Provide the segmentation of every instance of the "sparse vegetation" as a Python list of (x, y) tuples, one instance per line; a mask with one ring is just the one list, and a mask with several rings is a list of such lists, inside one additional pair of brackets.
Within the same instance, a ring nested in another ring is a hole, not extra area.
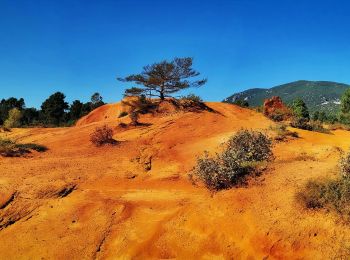
[(307, 183), (305, 187), (297, 194), (297, 198), (299, 202), (307, 208), (311, 209), (315, 209), (322, 208), (336, 212), (349, 222), (350, 218), (350, 152), (340, 158), (340, 176), (335, 179), (311, 180)]
[(246, 179), (247, 176), (258, 172), (258, 164), (264, 161), (269, 161), (273, 156), (271, 148), (272, 144), (271, 139), (264, 134), (260, 132), (246, 130), (242, 130), (230, 138), (228, 142), (224, 146), (224, 150), (216, 155), (215, 157), (210, 157), (206, 151), (203, 157), (198, 158), (197, 163), (190, 176), (203, 181), (207, 188), (214, 190), (219, 190), (242, 184)]
[(191, 87), (201, 87), (208, 81), (205, 79), (191, 81), (192, 78), (198, 77), (201, 74), (192, 68), (193, 60), (192, 58), (176, 58), (171, 61), (166, 61), (166, 60), (150, 65), (145, 66), (140, 74), (132, 75), (125, 78), (118, 78), (119, 81), (126, 82), (133, 82), (140, 86), (140, 88), (133, 87), (125, 91), (125, 95), (139, 96), (143, 94), (151, 97), (155, 96), (158, 97), (162, 100), (181, 90), (187, 89)]
[(94, 132), (90, 135), (90, 140), (95, 146), (99, 147), (103, 145), (110, 144), (114, 144), (118, 143), (113, 138), (113, 129), (109, 127), (106, 125), (105, 125), (101, 127), (97, 127)]
[(33, 143), (18, 143), (10, 139), (6, 139), (0, 138), (0, 155), (6, 157), (18, 157), (27, 154), (32, 152), (30, 151), (44, 152), (48, 150), (47, 146), (40, 145)]
[(5, 120), (4, 125), (5, 128), (9, 129), (13, 128), (18, 127), (21, 125), (21, 120), (22, 116), (21, 112), (18, 108), (14, 108), (9, 111), (9, 115), (7, 119)]
[(241, 107), (249, 107), (249, 105), (248, 101), (247, 101), (244, 99), (238, 99), (236, 100), (232, 103)]
[(339, 164), (340, 166), (340, 170), (341, 176), (345, 178), (350, 179), (350, 152), (348, 152), (348, 153), (342, 156), (341, 156)]
[(276, 133), (276, 136), (273, 138), (277, 141), (285, 141), (288, 137), (297, 138), (299, 137), (298, 133), (293, 131), (291, 131), (287, 129), (287, 125), (283, 124), (284, 123), (280, 123), (275, 126), (271, 126), (270, 129)]
[(291, 122), (290, 124), (292, 127), (305, 130), (318, 132), (323, 133), (330, 133), (330, 130), (325, 128), (324, 127), (322, 123), (318, 121), (310, 121), (304, 118), (294, 118)]
[(180, 99), (180, 101), (187, 102), (189, 101), (190, 102), (200, 103), (203, 102), (203, 101), (200, 96), (194, 94), (190, 94), (186, 96), (182, 96)]

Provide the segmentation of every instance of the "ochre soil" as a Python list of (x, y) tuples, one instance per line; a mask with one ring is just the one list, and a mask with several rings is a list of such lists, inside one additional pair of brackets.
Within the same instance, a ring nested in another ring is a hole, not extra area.
[[(121, 109), (120, 104), (111, 104), (99, 108), (70, 128), (40, 129), (16, 129), (9, 133), (0, 134), (24, 142), (33, 142), (47, 146), (49, 150), (44, 153), (33, 153), (24, 158), (0, 158), (0, 259), (157, 259), (161, 258), (202, 259), (324, 259), (349, 257), (350, 227), (332, 212), (305, 210), (296, 200), (295, 195), (309, 179), (324, 177), (335, 178), (338, 173), (337, 163), (341, 152), (350, 146), (350, 132), (338, 131), (326, 134), (297, 130), (300, 138), (274, 144), (275, 159), (261, 176), (249, 182), (248, 186), (210, 193), (202, 184), (193, 185), (187, 175), (195, 164), (196, 157), (205, 151), (214, 152), (220, 150), (220, 144), (241, 128), (258, 129), (272, 134), (269, 128), (273, 123), (262, 115), (253, 111), (222, 103), (206, 103), (217, 112), (182, 112), (165, 115), (145, 115), (140, 118), (141, 126), (125, 128), (117, 127), (120, 122), (128, 123), (128, 117), (117, 118)], [(115, 139), (119, 141), (118, 145), (96, 148), (90, 143), (89, 136), (95, 127), (107, 124), (115, 129)]]

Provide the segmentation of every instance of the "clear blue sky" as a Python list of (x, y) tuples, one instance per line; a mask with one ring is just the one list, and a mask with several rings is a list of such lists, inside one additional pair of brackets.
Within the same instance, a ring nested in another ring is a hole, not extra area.
[(116, 81), (115, 77), (140, 72), (143, 65), (174, 57), (190, 56), (195, 58), (194, 65), (209, 81), (204, 88), (192, 90), (207, 100), (219, 101), (231, 94), (252, 87), (268, 87), (300, 79), (317, 80), (326, 80), (350, 83), (350, 1), (332, 0), (226, 0), (207, 1), (183, 0), (172, 1), (160, 0), (97, 0), (93, 1), (85, 0), (0, 0), (0, 99), (12, 96), (25, 98), (28, 107), (33, 106), (39, 107), (43, 100), (57, 90), (65, 93), (68, 101), (79, 99), (85, 101), (97, 90), (108, 103), (120, 100), (124, 88), (123, 83)]

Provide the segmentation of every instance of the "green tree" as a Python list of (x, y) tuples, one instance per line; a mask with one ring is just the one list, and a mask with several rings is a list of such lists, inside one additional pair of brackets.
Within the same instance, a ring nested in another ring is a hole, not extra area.
[(315, 111), (312, 117), (312, 118), (314, 121), (318, 121), (320, 117), (320, 112), (319, 111)]
[(343, 94), (341, 98), (341, 113), (346, 114), (350, 113), (350, 89), (347, 89)]
[(76, 120), (80, 118), (83, 114), (83, 108), (84, 104), (78, 100), (75, 100), (70, 107), (69, 116), (71, 120)]
[(91, 103), (92, 109), (96, 109), (96, 108), (101, 106), (105, 104), (103, 101), (103, 97), (97, 92), (95, 93), (91, 96)]
[(55, 92), (57, 93), (52, 94), (49, 98), (45, 100), (41, 106), (42, 112), (45, 122), (51, 124), (58, 125), (64, 121), (65, 115), (65, 110), (69, 108), (68, 104), (65, 100), (65, 96), (64, 94), (60, 92)]
[[(174, 93), (192, 87), (201, 87), (208, 81), (205, 79), (191, 81), (192, 78), (198, 77), (201, 74), (192, 68), (193, 58), (176, 58), (169, 62), (165, 60), (154, 64), (145, 66), (140, 74), (135, 74), (128, 76), (125, 78), (119, 78), (117, 79), (123, 82), (133, 82), (140, 86), (140, 88), (134, 88), (134, 90), (138, 90), (139, 94), (144, 94), (158, 97), (162, 100)], [(125, 91), (127, 95), (130, 89)]]
[(350, 124), (350, 89), (347, 89), (343, 94), (341, 97), (340, 112), (339, 117), (339, 121), (342, 123), (346, 124)]
[(24, 109), (25, 107), (25, 103), (23, 98), (18, 99), (13, 97), (6, 99), (2, 99), (0, 102), (0, 124), (1, 126), (8, 117), (9, 111), (14, 108), (18, 108), (20, 111)]
[(234, 104), (241, 107), (249, 107), (249, 105), (248, 101), (247, 101), (243, 99), (238, 99), (234, 101), (233, 104)]
[(22, 115), (21, 124), (24, 125), (32, 125), (36, 123), (38, 123), (39, 119), (39, 111), (37, 109), (33, 108), (26, 108), (22, 110)]
[(4, 127), (9, 128), (11, 128), (20, 127), (21, 123), (21, 120), (22, 116), (21, 112), (18, 108), (14, 108), (9, 111), (9, 115), (7, 119), (6, 119), (4, 123)]
[(295, 116), (298, 118), (301, 118), (309, 120), (310, 118), (309, 112), (307, 107), (305, 103), (301, 98), (297, 98), (292, 102), (291, 107)]

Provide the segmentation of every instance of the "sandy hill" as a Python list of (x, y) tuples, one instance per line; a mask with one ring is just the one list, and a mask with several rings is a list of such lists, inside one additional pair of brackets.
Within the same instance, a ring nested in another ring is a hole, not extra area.
[[(241, 128), (267, 130), (273, 123), (262, 115), (250, 110), (223, 103), (207, 103), (216, 112), (186, 113), (179, 112), (161, 116), (143, 115), (140, 120), (144, 125), (136, 128), (124, 129), (118, 127), (119, 122), (128, 122), (128, 117), (118, 118), (121, 104), (112, 104), (101, 107), (79, 121), (76, 127), (49, 129), (17, 129), (7, 135), (20, 141), (41, 143), (49, 147), (49, 151), (41, 154), (34, 154), (28, 158), (0, 158), (0, 259), (145, 259), (174, 258), (187, 259), (212, 258), (227, 259), (323, 259), (339, 256), (349, 245), (350, 227), (338, 221), (336, 216), (323, 212), (310, 212), (301, 208), (295, 201), (295, 194), (309, 178), (336, 175), (340, 149), (346, 149), (350, 144), (350, 132), (341, 131), (325, 134), (297, 130), (301, 138), (274, 145), (276, 159), (262, 176), (247, 187), (211, 193), (203, 187), (193, 185), (186, 175), (195, 164), (196, 156), (202, 154), (204, 150), (216, 151), (221, 143)], [(109, 146), (98, 148), (91, 145), (88, 137), (95, 127), (106, 123), (115, 129), (115, 137), (120, 143), (114, 147)]]

